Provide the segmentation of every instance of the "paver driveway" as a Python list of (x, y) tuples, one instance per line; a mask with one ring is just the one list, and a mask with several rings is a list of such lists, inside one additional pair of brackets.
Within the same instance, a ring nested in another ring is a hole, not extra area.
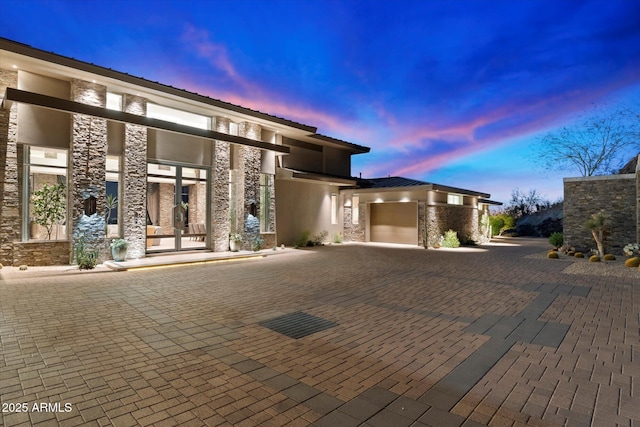
[(640, 425), (640, 351), (639, 324), (640, 300), (636, 279), (562, 273), (572, 263), (525, 256), (548, 248), (543, 240), (511, 239), (500, 245), (454, 251), (380, 247), (371, 245), (340, 245), (300, 251), (289, 250), (260, 260), (112, 273), (52, 274), (44, 277), (4, 273), (0, 286), (0, 392), (2, 404), (1, 424), (7, 425), (316, 425), (320, 426), (579, 425)]

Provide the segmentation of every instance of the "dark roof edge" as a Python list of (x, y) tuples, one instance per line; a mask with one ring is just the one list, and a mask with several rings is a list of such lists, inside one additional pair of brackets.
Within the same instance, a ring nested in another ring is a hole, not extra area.
[(438, 190), (450, 192), (463, 194), (476, 196), (488, 199), (491, 195), (487, 193), (483, 193), (473, 190), (464, 189), (460, 188), (447, 186), (438, 184), (432, 184), (434, 190)]
[(357, 154), (368, 153), (370, 152), (370, 147), (363, 146), (338, 139), (324, 135), (315, 133), (314, 135), (308, 135), (312, 138), (327, 142), (333, 143), (339, 145), (347, 147), (353, 151)]
[(247, 115), (303, 130), (314, 134), (318, 128), (290, 120), (212, 98), (182, 89), (149, 80), (87, 62), (39, 49), (23, 43), (0, 37), (0, 50), (5, 50), (22, 55), (91, 73), (100, 75), (173, 95), (204, 103), (213, 106), (230, 110), (238, 113)]
[(502, 206), (503, 204), (502, 202), (496, 201), (491, 200), (483, 198), (478, 199), (479, 204), (480, 203), (492, 205), (497, 206)]

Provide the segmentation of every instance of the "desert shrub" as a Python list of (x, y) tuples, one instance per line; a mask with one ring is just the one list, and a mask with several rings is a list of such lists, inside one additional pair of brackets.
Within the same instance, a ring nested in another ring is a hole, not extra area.
[(450, 230), (446, 231), (441, 246), (447, 248), (456, 248), (460, 246), (460, 242), (457, 237), (457, 232), (454, 231), (450, 229)]
[(574, 255), (575, 258), (584, 258), (584, 254), (581, 252), (576, 252)]
[(333, 238), (333, 242), (338, 244), (343, 242), (343, 236), (341, 232), (338, 232), (334, 234)]
[(575, 252), (573, 251), (568, 251), (567, 254), (569, 256), (574, 256), (575, 254)]
[(20, 271), (26, 271), (28, 268), (28, 266), (26, 265), (20, 265), (19, 268)]
[(562, 247), (563, 243), (563, 233), (559, 232), (555, 232), (550, 235), (549, 239), (549, 243), (556, 248)]
[(515, 226), (515, 221), (513, 217), (505, 213), (500, 214), (491, 216), (490, 220), (492, 235), (494, 236), (499, 234), (503, 231), (509, 229), (513, 229)]
[(80, 270), (84, 269), (89, 270), (95, 268), (98, 258), (98, 251), (94, 251), (88, 250), (85, 246), (84, 240), (86, 239), (82, 235), (78, 240), (75, 250), (75, 254), (76, 262)]
[(552, 259), (557, 259), (559, 258), (559, 254), (557, 252), (553, 251), (552, 251), (547, 254), (547, 258)]
[(264, 242), (264, 241), (261, 237), (257, 236), (252, 240), (252, 244), (251, 245), (254, 252), (260, 251), (262, 249)]
[(478, 243), (471, 237), (464, 235), (462, 235), (458, 237), (461, 246), (477, 246)]
[(625, 266), (634, 268), (636, 267), (640, 267), (640, 257), (632, 257), (634, 258), (630, 258), (625, 261)]
[(307, 246), (308, 241), (309, 242), (310, 230), (306, 230), (302, 232), (298, 238), (294, 243), (294, 247), (298, 248), (301, 247)]
[(597, 255), (593, 255), (589, 258), (589, 262), (601, 262), (601, 260), (599, 256)]
[(329, 234), (327, 230), (322, 230), (321, 232), (313, 236), (312, 240), (311, 241), (314, 246), (318, 246), (323, 244), (326, 240)]
[(604, 260), (607, 261), (611, 261), (616, 260), (616, 257), (612, 254), (607, 254), (604, 256)]

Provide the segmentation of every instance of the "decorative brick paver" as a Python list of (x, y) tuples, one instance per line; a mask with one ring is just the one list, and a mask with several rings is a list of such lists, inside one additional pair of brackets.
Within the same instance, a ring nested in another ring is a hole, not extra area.
[[(0, 424), (8, 426), (144, 425), (331, 426), (434, 426), (617, 425), (629, 427), (640, 424), (639, 384), (640, 300), (637, 278), (563, 273), (570, 263), (529, 256), (547, 249), (546, 241), (533, 239), (504, 239), (499, 244), (454, 251), (349, 244), (295, 251), (250, 261), (109, 273), (47, 274), (0, 269), (0, 399), (3, 405)], [(291, 338), (269, 328), (275, 318), (304, 322)], [(27, 412), (17, 412), (15, 405), (25, 403)]]

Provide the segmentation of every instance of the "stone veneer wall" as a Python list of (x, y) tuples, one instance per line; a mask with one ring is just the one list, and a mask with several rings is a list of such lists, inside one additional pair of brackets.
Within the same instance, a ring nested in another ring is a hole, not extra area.
[(174, 234), (172, 213), (175, 202), (175, 187), (173, 184), (165, 183), (159, 183), (159, 220), (157, 225), (161, 227), (160, 234)]
[(424, 201), (418, 201), (418, 246), (422, 246), (427, 248), (428, 246), (426, 239), (427, 227), (427, 203)]
[(637, 228), (639, 203), (638, 192), (640, 173), (632, 174), (602, 176), (564, 179), (563, 228), (564, 242), (568, 245), (582, 251), (593, 249), (596, 245), (591, 233), (584, 225), (591, 215), (602, 210), (610, 216), (611, 224), (609, 233), (605, 238), (605, 251), (620, 255), (624, 246), (629, 243), (636, 242), (640, 239)]
[(459, 237), (463, 236), (474, 239), (477, 238), (479, 228), (477, 217), (477, 209), (466, 206), (426, 206), (426, 218), (425, 222), (426, 230), (423, 234), (427, 236), (427, 241), (428, 247), (432, 247), (445, 232), (451, 229), (457, 232)]
[[(101, 260), (107, 259), (109, 252), (104, 233), (105, 227), (104, 219), (106, 186), (107, 120), (78, 114), (71, 114), (71, 158), (68, 197), (69, 217), (72, 224), (72, 243), (69, 256), (73, 260), (73, 250), (80, 238), (84, 238), (85, 246), (91, 249), (99, 250)], [(94, 106), (102, 107), (106, 106), (106, 87), (95, 83), (75, 79), (71, 80), (71, 100), (77, 102)], [(92, 196), (96, 198), (97, 212), (91, 216), (87, 216), (84, 211), (84, 200)]]
[[(211, 195), (210, 199), (211, 209), (211, 222), (210, 226), (212, 239), (211, 246), (213, 251), (218, 252), (229, 251), (229, 236), (231, 232), (230, 228), (229, 191), (230, 149), (230, 143), (222, 141), (215, 141), (214, 146), (212, 164)], [(230, 123), (230, 119), (223, 117), (215, 117), (215, 131), (222, 133), (229, 133)]]
[(18, 266), (23, 264), (30, 266), (39, 266), (62, 265), (70, 264), (71, 260), (70, 255), (72, 247), (70, 241), (33, 241), (31, 242), (14, 242), (13, 246), (14, 256), (12, 266)]
[(352, 206), (345, 206), (343, 209), (343, 215), (344, 219), (343, 226), (343, 239), (347, 242), (366, 242), (366, 231), (365, 227), (366, 223), (366, 203), (359, 203), (358, 216), (358, 224), (353, 224), (352, 219), (353, 212)]
[[(14, 250), (13, 243), (21, 240), (21, 226), (19, 198), (17, 144), (17, 106), (15, 102), (8, 111), (0, 107), (0, 263), (13, 264), (14, 258)], [(17, 88), (18, 72), (0, 69), (0, 96), (4, 97), (7, 87)]]
[[(147, 166), (147, 128), (142, 126), (125, 124), (123, 165), (122, 169), (123, 175), (123, 189), (122, 214), (124, 237), (129, 243), (127, 258), (141, 258), (145, 256), (146, 248), (146, 226)], [(146, 116), (147, 106), (147, 100), (139, 96), (124, 93), (123, 100), (123, 108), (125, 112), (142, 116)]]
[[(239, 165), (242, 175), (241, 193), (244, 199), (244, 203), (243, 216), (240, 211), (238, 217), (238, 229), (243, 231), (246, 237), (243, 243), (243, 249), (251, 249), (251, 240), (259, 234), (259, 229), (255, 229), (256, 225), (255, 220), (260, 218), (260, 192), (261, 152), (258, 148), (247, 146), (241, 146), (239, 152), (240, 154)], [(238, 128), (238, 135), (250, 139), (257, 140), (261, 140), (261, 126), (255, 123), (247, 122), (240, 122)], [(251, 218), (252, 222), (248, 222), (251, 211), (251, 206), (255, 203), (255, 218)], [(259, 228), (259, 221), (257, 225)]]

